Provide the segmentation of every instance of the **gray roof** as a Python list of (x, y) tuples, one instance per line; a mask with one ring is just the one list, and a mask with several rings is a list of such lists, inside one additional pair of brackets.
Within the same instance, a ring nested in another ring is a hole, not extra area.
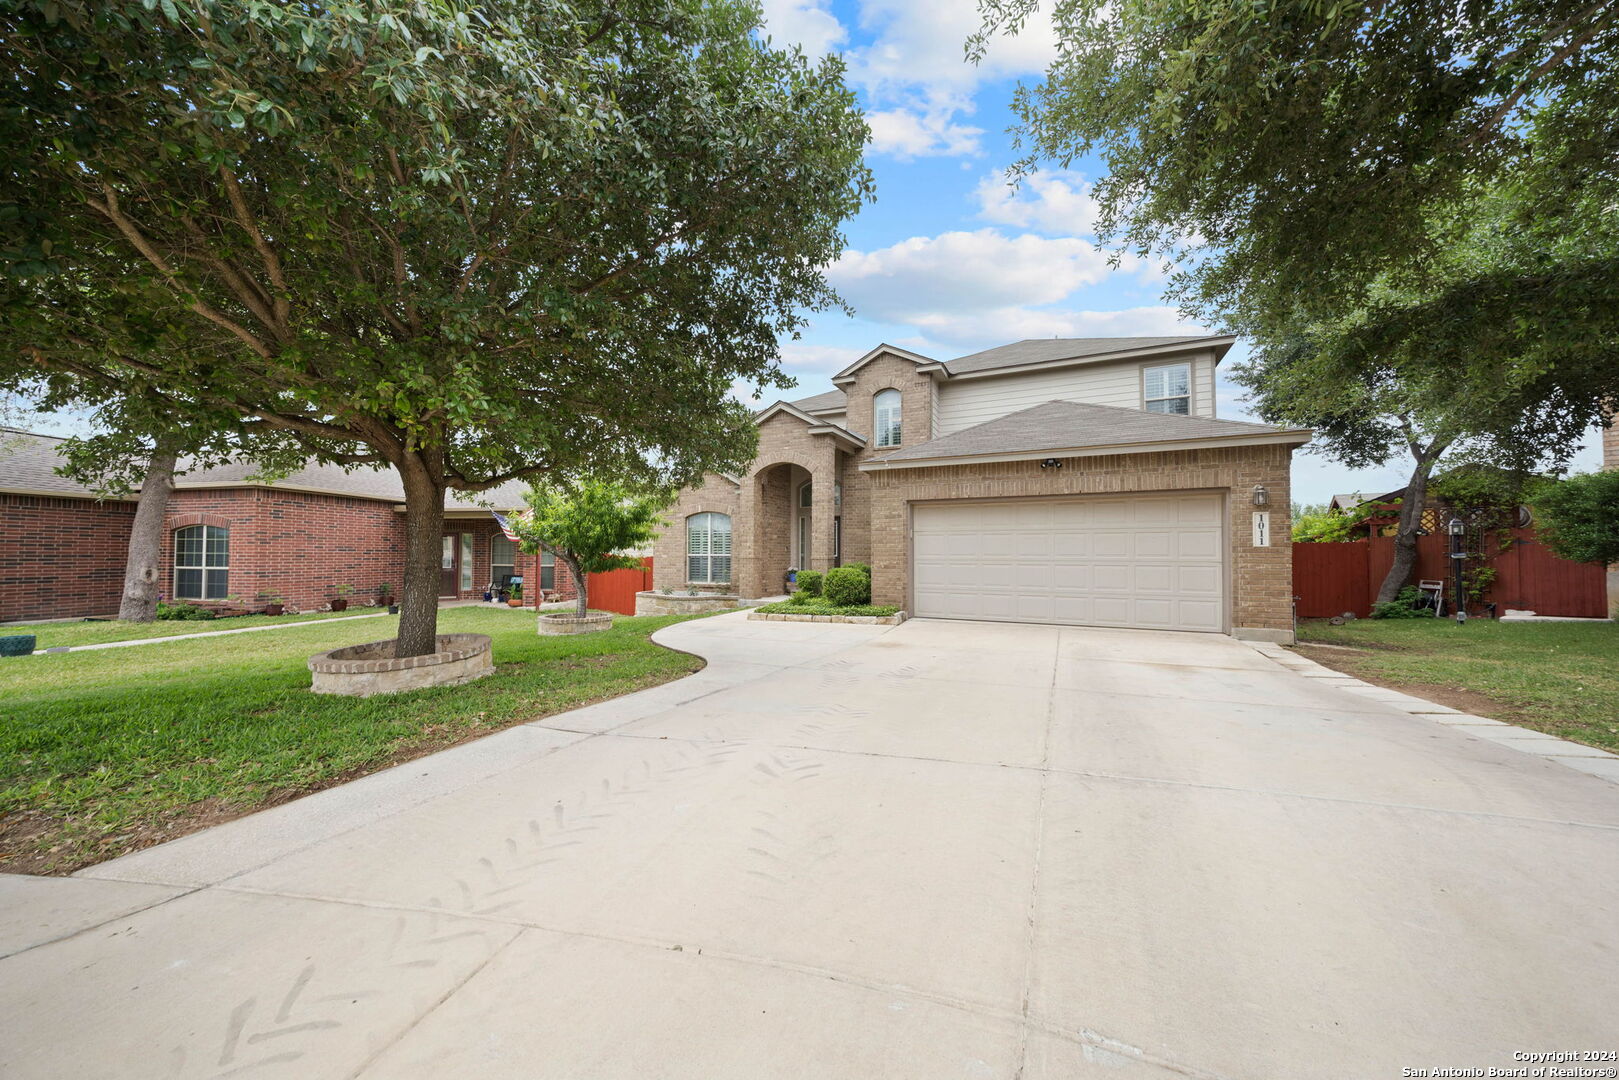
[(834, 390), (793, 401), (789, 403), (802, 411), (810, 412), (840, 410), (845, 410), (847, 406), (846, 394), (841, 390)]
[(1186, 343), (1221, 340), (1218, 336), (1198, 335), (1192, 336), (1028, 339), (978, 352), (945, 362), (945, 368), (953, 375), (1080, 358)]
[(873, 459), (879, 463), (986, 455), (1067, 450), (1122, 445), (1278, 434), (1292, 430), (1263, 424), (1149, 412), (1138, 409), (1063, 401), (1052, 401)]
[[(64, 462), (59, 450), (64, 438), (5, 429), (0, 431), (0, 490), (35, 492), (82, 498), (96, 498), (95, 490), (56, 474), (54, 468)], [(310, 462), (300, 469), (267, 485), (398, 503), (404, 503), (403, 483), (394, 468), (359, 468), (348, 472), (337, 466)], [(265, 482), (252, 479), (259, 467), (249, 462), (236, 462), (182, 474), (176, 478), (175, 489), (257, 486)], [(511, 482), (481, 494), (448, 493), (445, 510), (478, 510), (485, 504), (500, 510), (524, 506), (524, 482)]]

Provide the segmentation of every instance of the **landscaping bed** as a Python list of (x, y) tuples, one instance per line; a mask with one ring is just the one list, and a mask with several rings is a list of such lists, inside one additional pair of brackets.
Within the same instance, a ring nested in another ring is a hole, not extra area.
[(857, 605), (839, 605), (816, 599), (802, 601), (790, 600), (759, 606), (754, 612), (761, 614), (821, 615), (861, 616), (887, 617), (897, 614), (900, 610), (897, 606), (861, 604)]
[(672, 680), (702, 668), (703, 660), (652, 644), (650, 634), (682, 618), (619, 618), (610, 631), (582, 636), (537, 636), (532, 610), (467, 607), (440, 611), (439, 632), (490, 634), (496, 673), (467, 684), (366, 699), (312, 694), (307, 664), (312, 654), (387, 637), (396, 626), (393, 618), (291, 628), (282, 633), (216, 638), (16, 659), (0, 663), (0, 871), (65, 873), (495, 731)]
[(1614, 752), (1619, 750), (1619, 623), (1506, 623), (1476, 618), (1459, 627), (1451, 620), (1424, 618), (1392, 620), (1357, 620), (1335, 627), (1322, 620), (1300, 620), (1297, 651), (1319, 663), (1362, 679), (1480, 715)]

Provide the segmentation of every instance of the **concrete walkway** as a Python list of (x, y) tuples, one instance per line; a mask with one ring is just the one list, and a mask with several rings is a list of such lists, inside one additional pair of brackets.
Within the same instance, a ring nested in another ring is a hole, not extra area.
[(60, 880), (0, 878), (0, 1076), (33, 1077), (455, 1077), (590, 1080), (822, 1078), (1382, 1078), (1419, 1068), (1513, 1067), (1514, 1053), (1613, 1048), (1619, 987), (1619, 785), (1296, 672), (1237, 642), (1209, 636), (921, 621), (894, 628), (748, 621), (742, 613), (668, 627), (658, 640), (708, 656), (711, 666), (689, 679), (529, 725)]

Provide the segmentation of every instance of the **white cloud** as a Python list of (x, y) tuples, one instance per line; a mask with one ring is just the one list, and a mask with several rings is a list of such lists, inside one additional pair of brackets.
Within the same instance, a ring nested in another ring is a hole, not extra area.
[(797, 44), (813, 59), (837, 50), (847, 39), (847, 30), (830, 10), (826, 0), (762, 0), (765, 34), (778, 46)]
[(908, 107), (900, 107), (868, 113), (866, 119), (871, 131), (870, 145), (874, 152), (889, 154), (901, 160), (924, 156), (978, 155), (981, 151), (982, 129), (958, 123), (953, 119), (957, 113), (971, 113), (971, 104), (950, 97), (940, 101), (929, 101)]
[(1025, 177), (1017, 188), (1011, 187), (1005, 173), (993, 173), (982, 180), (974, 193), (979, 205), (978, 216), (987, 221), (1068, 236), (1093, 234), (1098, 210), (1092, 194), (1092, 184), (1079, 175), (1056, 172), (1036, 172)]
[(1047, 19), (1033, 17), (1020, 35), (992, 40), (983, 63), (974, 66), (966, 59), (965, 42), (982, 25), (978, 0), (863, 0), (860, 17), (861, 27), (875, 34), (872, 44), (852, 56), (852, 73), (857, 80), (878, 93), (921, 85), (968, 94), (983, 79), (1039, 73), (1055, 58), (1056, 39)]
[(828, 271), (831, 282), (862, 317), (878, 321), (918, 323), (919, 317), (933, 313), (972, 313), (1017, 306), (1036, 306), (1058, 302), (1080, 287), (1101, 281), (1109, 274), (1108, 254), (1079, 238), (1048, 238), (1025, 234), (1011, 238), (988, 228), (970, 232), (948, 232), (932, 237), (915, 237), (869, 253), (848, 249)]

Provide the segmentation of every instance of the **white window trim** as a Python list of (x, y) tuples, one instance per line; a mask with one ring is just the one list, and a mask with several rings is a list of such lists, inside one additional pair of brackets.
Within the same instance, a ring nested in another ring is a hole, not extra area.
[[(734, 572), (732, 563), (733, 553), (733, 523), (731, 515), (716, 511), (703, 511), (686, 516), (685, 521), (685, 572), (689, 584), (712, 584), (729, 583)], [(726, 551), (714, 552), (714, 519), (725, 519)], [(704, 523), (707, 527), (702, 532), (704, 547), (702, 551), (693, 551), (693, 523), (696, 519), (705, 517), (710, 519)], [(693, 576), (691, 572), (693, 558), (703, 559), (706, 572), (704, 577)], [(715, 577), (714, 561), (722, 557), (728, 570), (724, 577)]]
[[(890, 387), (879, 391), (873, 395), (873, 445), (877, 448), (893, 448), (901, 445), (903, 437), (903, 394), (899, 389)], [(889, 442), (888, 437), (893, 432), (886, 430), (882, 422), (883, 405), (878, 404), (884, 396), (892, 394), (894, 399), (892, 428), (897, 430), (897, 436)]]
[[(1195, 410), (1196, 404), (1195, 395), (1196, 365), (1190, 361), (1176, 361), (1178, 362), (1144, 365), (1140, 368), (1141, 408), (1145, 411), (1157, 411), (1149, 409), (1149, 403), (1159, 401), (1170, 401), (1184, 399), (1188, 405), (1185, 414), (1170, 413), (1165, 415), (1196, 415)], [(1162, 369), (1185, 368), (1187, 375), (1186, 382), (1187, 390), (1185, 394), (1177, 394), (1158, 397), (1148, 397), (1146, 385), (1148, 372)]]
[[(225, 571), (225, 597), (211, 598), (216, 601), (230, 596), (229, 578), (230, 562), (230, 531), (228, 527), (213, 526), (202, 523), (192, 524), (174, 529), (172, 536), (174, 551), (170, 592), (173, 599), (212, 602), (207, 596), (208, 571)], [(191, 529), (202, 529), (201, 563), (196, 564), (180, 564), (180, 534)], [(207, 543), (209, 529), (224, 533), (226, 544), (226, 560), (223, 566), (209, 565)], [(182, 569), (199, 571), (200, 596), (180, 596), (178, 581)]]

